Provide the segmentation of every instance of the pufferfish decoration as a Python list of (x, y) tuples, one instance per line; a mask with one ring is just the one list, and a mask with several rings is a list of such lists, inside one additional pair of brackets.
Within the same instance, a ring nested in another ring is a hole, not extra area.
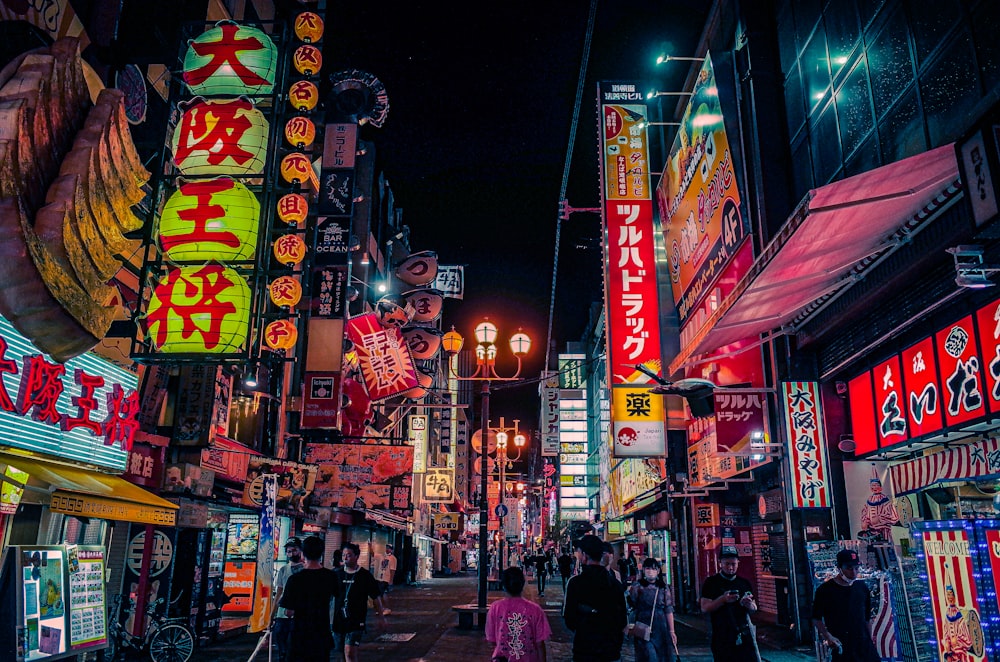
[(388, 294), (379, 299), (375, 305), (375, 315), (384, 328), (399, 328), (407, 325), (412, 321), (416, 311), (412, 303), (400, 295), (396, 294)]

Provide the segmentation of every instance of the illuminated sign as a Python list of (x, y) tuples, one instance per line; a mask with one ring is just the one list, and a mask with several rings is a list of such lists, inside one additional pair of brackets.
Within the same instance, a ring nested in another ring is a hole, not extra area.
[(273, 90), (279, 53), (270, 38), (260, 29), (227, 21), (222, 21), (190, 42), (183, 63), (183, 80), (194, 95), (270, 95)]
[(243, 184), (228, 178), (210, 180), (186, 183), (171, 195), (166, 204), (159, 222), (159, 242), (165, 257), (171, 261), (196, 261), (205, 262), (212, 260), (227, 262), (253, 260), (257, 247), (260, 206), (254, 194)]
[(829, 469), (826, 451), (825, 427), (818, 382), (784, 382), (782, 386), (782, 397), (786, 427), (791, 483), (791, 508), (816, 508), (832, 506), (829, 483)]
[(94, 517), (100, 519), (127, 521), (148, 524), (171, 526), (175, 524), (176, 510), (164, 508), (93, 495), (67, 492), (58, 490), (51, 495), (50, 511), (82, 517)]
[(196, 98), (190, 105), (181, 104), (183, 112), (174, 132), (171, 144), (174, 164), (180, 172), (186, 175), (224, 175), (243, 176), (258, 175), (263, 173), (267, 151), (269, 124), (262, 113), (247, 98), (224, 101), (212, 101)]
[(138, 409), (137, 376), (94, 355), (84, 354), (59, 365), (51, 361), (13, 328), (7, 320), (0, 318), (0, 443), (7, 446), (123, 471), (138, 425), (135, 418)]

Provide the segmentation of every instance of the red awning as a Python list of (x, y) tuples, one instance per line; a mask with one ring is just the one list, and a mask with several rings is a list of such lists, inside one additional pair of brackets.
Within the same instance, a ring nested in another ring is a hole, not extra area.
[(789, 323), (814, 304), (820, 302), (854, 282), (859, 264), (891, 252), (900, 245), (899, 238), (915, 231), (931, 217), (933, 211), (959, 191), (957, 160), (953, 145), (949, 144), (891, 164), (811, 190), (789, 219), (704, 327), (671, 364), (671, 374), (694, 356), (717, 350), (736, 341), (779, 330), (789, 330)]
[(890, 467), (892, 486), (896, 496), (914, 492), (941, 482), (979, 479), (996, 476), (1000, 472), (996, 464), (996, 458), (1000, 452), (1000, 438), (989, 437), (966, 445), (954, 447)]

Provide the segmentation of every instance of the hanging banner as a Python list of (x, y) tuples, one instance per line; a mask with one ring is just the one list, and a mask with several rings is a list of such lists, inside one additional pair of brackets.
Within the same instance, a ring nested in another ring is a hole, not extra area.
[(395, 327), (384, 328), (374, 313), (367, 313), (349, 319), (347, 326), (347, 335), (355, 345), (361, 370), (371, 401), (376, 402), (406, 391), (419, 385), (415, 367), (408, 347), (399, 329)]
[(450, 266), (438, 265), (438, 271), (431, 287), (441, 293), (441, 295), (448, 298), (463, 299), (464, 295), (464, 266), (458, 265)]
[(253, 608), (248, 629), (251, 633), (264, 631), (269, 627), (274, 609), (273, 601), (273, 587), (274, 561), (276, 554), (275, 528), (276, 524), (276, 501), (278, 478), (277, 474), (269, 473), (261, 476), (259, 535), (259, 543), (257, 551), (257, 575), (254, 587)]
[(782, 399), (788, 444), (788, 454), (791, 473), (790, 504), (792, 508), (807, 508), (828, 507), (832, 506), (829, 490), (829, 471), (827, 457), (825, 431), (818, 382), (784, 382), (782, 386)]
[(664, 397), (652, 394), (647, 386), (638, 387), (614, 387), (611, 392), (611, 403), (614, 439), (614, 457), (663, 457), (666, 452), (666, 434), (664, 418)]
[(410, 415), (408, 418), (408, 438), (407, 443), (414, 447), (413, 473), (418, 474), (426, 472), (426, 464), (428, 440), (428, 417), (425, 415)]

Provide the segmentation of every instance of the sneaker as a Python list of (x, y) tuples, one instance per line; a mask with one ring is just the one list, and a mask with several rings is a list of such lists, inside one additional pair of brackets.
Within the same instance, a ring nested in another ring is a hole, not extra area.
[(392, 611), (392, 610), (387, 608), (382, 611), (383, 616), (384, 615), (391, 615)]

